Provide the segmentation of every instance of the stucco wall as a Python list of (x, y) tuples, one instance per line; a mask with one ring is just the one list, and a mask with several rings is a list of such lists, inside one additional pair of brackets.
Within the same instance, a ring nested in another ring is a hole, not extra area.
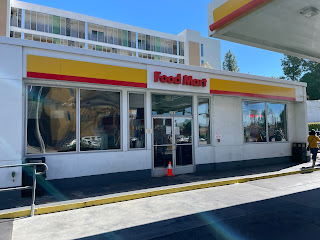
[[(24, 97), (22, 85), (22, 47), (0, 44), (0, 107), (1, 111), (0, 124), (0, 165), (9, 165), (21, 163), (22, 157), (23, 123), (24, 115), (22, 106)], [(9, 169), (0, 169), (0, 187), (20, 185), (21, 181), (21, 172), (20, 168), (11, 168)], [(11, 174), (14, 170), (16, 174), (14, 183)]]

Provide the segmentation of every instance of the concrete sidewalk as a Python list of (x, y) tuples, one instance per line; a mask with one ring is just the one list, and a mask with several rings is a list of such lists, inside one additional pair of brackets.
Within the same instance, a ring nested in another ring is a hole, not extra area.
[[(37, 214), (41, 214), (97, 205), (159, 195), (191, 190), (225, 185), (244, 182), (290, 174), (294, 174), (301, 173), (301, 170), (306, 171), (320, 170), (320, 168), (310, 169), (311, 162), (299, 164), (297, 163), (289, 162), (284, 164), (268, 165), (222, 171), (206, 172), (181, 175), (174, 177), (170, 177), (152, 178), (138, 181), (86, 188), (77, 188), (66, 190), (52, 189), (42, 196), (37, 196), (36, 201)], [(0, 218), (7, 218), (27, 216), (30, 211), (31, 198), (22, 198), (19, 192), (14, 194), (2, 195), (0, 197)]]

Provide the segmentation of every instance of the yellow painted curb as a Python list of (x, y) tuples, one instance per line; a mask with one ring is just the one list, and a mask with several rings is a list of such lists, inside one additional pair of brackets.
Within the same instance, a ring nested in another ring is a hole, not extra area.
[[(267, 179), (284, 176), (292, 175), (302, 173), (309, 173), (315, 171), (320, 171), (320, 168), (314, 169), (305, 169), (303, 170), (284, 173), (274, 174), (257, 177), (251, 177), (239, 179), (199, 184), (181, 187), (176, 187), (167, 189), (151, 191), (140, 193), (131, 194), (113, 197), (92, 200), (74, 203), (55, 205), (56, 206), (40, 207), (35, 209), (35, 215), (39, 215), (44, 214), (64, 211), (94, 206), (102, 205), (119, 202), (149, 197), (181, 192), (194, 190), (228, 185), (258, 180)], [(22, 210), (18, 211), (0, 214), (0, 219), (17, 218), (23, 217), (30, 216), (30, 210)]]

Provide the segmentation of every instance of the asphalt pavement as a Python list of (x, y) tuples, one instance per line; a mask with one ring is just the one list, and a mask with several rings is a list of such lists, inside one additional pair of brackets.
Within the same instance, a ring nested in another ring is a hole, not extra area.
[(171, 239), (179, 240), (196, 239), (206, 240), (211, 239), (237, 240), (252, 239), (256, 240), (275, 239), (318, 239), (320, 232), (320, 171), (304, 173), (223, 186), (164, 195), (74, 210), (17, 219), (13, 223), (12, 240), (29, 239), (75, 239), (92, 240), (109, 239), (120, 240)]

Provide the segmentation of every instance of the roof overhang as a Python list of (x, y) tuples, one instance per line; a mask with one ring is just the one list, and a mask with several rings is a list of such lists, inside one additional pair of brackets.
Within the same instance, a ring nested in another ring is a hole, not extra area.
[(209, 36), (265, 49), (305, 58), (315, 61), (320, 61), (320, 0), (220, 0), (215, 0), (208, 5)]

